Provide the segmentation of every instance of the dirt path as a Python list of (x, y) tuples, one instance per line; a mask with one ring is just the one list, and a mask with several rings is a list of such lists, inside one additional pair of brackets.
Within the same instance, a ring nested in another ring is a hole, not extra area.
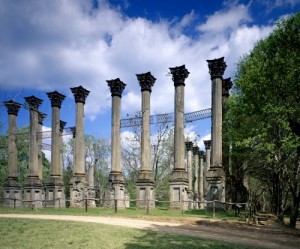
[(185, 235), (234, 243), (259, 247), (270, 248), (274, 249), (278, 248), (283, 249), (298, 249), (300, 242), (300, 231), (288, 229), (278, 225), (272, 224), (268, 224), (264, 226), (249, 226), (244, 224), (216, 221), (203, 220), (189, 221), (188, 223), (182, 222), (164, 222), (136, 219), (121, 218), (109, 217), (89, 216), (54, 215), (42, 215), (20, 214), (0, 214), (0, 218), (28, 218), (33, 219), (62, 220), (98, 223), (110, 225), (114, 225), (162, 232)]

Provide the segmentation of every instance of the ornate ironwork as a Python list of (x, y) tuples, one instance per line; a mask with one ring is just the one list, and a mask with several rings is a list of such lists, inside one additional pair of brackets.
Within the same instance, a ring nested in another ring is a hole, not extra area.
[[(211, 108), (206, 109), (184, 114), (184, 120), (186, 123), (195, 121), (203, 119), (210, 118), (211, 116)], [(174, 122), (174, 113), (168, 113), (164, 114), (150, 115), (150, 124), (163, 123), (169, 123)], [(121, 128), (140, 126), (142, 123), (142, 117), (138, 116), (138, 117), (127, 118), (125, 119), (121, 119), (120, 124)]]

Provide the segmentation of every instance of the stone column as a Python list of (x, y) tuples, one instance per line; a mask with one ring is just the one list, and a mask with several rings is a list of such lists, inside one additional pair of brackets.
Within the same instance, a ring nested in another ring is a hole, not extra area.
[[(192, 156), (193, 142), (189, 141), (185, 142), (185, 143), (187, 155), (187, 166), (188, 184), (188, 188), (187, 190), (188, 198), (191, 204), (192, 204), (193, 198), (193, 180), (192, 175), (193, 177), (192, 168)], [(189, 208), (192, 208), (192, 205), (189, 205)]]
[(198, 146), (194, 146), (193, 148), (194, 162), (194, 195), (194, 208), (197, 209), (199, 208), (199, 203), (198, 205), (199, 197), (199, 191), (198, 193), (199, 186), (198, 188), (199, 177), (198, 172), (199, 174), (199, 155), (198, 157), (199, 148)]
[(43, 180), (43, 171), (42, 154), (42, 148), (43, 134), (43, 130), (42, 128), (43, 124), (43, 120), (46, 118), (47, 114), (39, 112), (38, 115), (38, 132), (37, 136), (38, 140), (38, 146), (39, 150), (38, 155), (38, 171), (39, 179)]
[(55, 92), (47, 92), (48, 97), (51, 102), (52, 112), (52, 119), (51, 142), (51, 161), (50, 176), (45, 185), (46, 191), (45, 195), (45, 199), (47, 207), (53, 207), (57, 208), (61, 207), (65, 207), (65, 203), (64, 186), (62, 177), (61, 158), (61, 136), (60, 127), (61, 129), (60, 122), (60, 111), (61, 105), (66, 96), (58, 92), (54, 91)]
[(64, 146), (63, 137), (63, 132), (65, 127), (67, 123), (68, 122), (65, 122), (61, 120), (60, 121), (60, 136), (59, 134), (60, 142), (60, 162), (61, 176), (63, 180), (64, 171), (63, 158), (63, 144)]
[(75, 154), (74, 169), (73, 176), (71, 180), (70, 195), (70, 207), (83, 207), (85, 204), (86, 193), (86, 189), (87, 185), (85, 175), (85, 151), (84, 128), (84, 106), (86, 99), (90, 92), (81, 86), (78, 87), (70, 88), (74, 96), (76, 104), (76, 135), (74, 145), (74, 156)]
[(17, 124), (17, 117), (21, 104), (20, 104), (11, 100), (9, 101), (3, 102), (7, 109), (8, 115), (8, 175), (4, 183), (4, 188), (5, 198), (4, 203), (9, 207), (14, 207), (15, 204), (18, 208), (22, 206), (22, 201), (21, 188), (18, 181), (18, 154), (16, 142)]
[(226, 68), (226, 64), (224, 61), (224, 57), (218, 59), (212, 60), (207, 60), (212, 82), (212, 119), (211, 142), (212, 144), (211, 161), (212, 164), (209, 171), (208, 180), (210, 185), (209, 188), (208, 197), (207, 195), (208, 200), (214, 200), (225, 201), (225, 175), (224, 170), (222, 166), (222, 89), (223, 75)]
[(38, 154), (39, 149), (38, 146), (37, 132), (38, 130), (38, 109), (41, 104), (44, 101), (34, 96), (29, 97), (25, 97), (25, 101), (27, 102), (29, 108), (30, 114), (30, 126), (29, 137), (30, 135), (29, 144), (29, 169), (28, 176), (25, 181), (24, 188), (24, 195), (25, 199), (24, 206), (27, 207), (42, 207), (42, 191), (43, 189), (41, 179), (39, 179)]
[(140, 201), (137, 201), (137, 207), (141, 208), (146, 206), (149, 200), (149, 207), (155, 207), (155, 195), (153, 174), (152, 170), (151, 161), (151, 154), (150, 131), (150, 97), (151, 91), (156, 79), (149, 72), (144, 74), (137, 74), (138, 81), (141, 87), (142, 97), (142, 107), (141, 105), (142, 113), (142, 120), (141, 143), (141, 166), (140, 170), (136, 184), (137, 190), (137, 197)]
[(211, 140), (203, 140), (206, 152), (205, 151), (205, 156), (204, 173), (204, 193), (205, 197), (207, 196), (208, 184), (207, 178), (209, 169), (210, 169), (211, 155)]
[(174, 168), (171, 176), (170, 177), (170, 208), (179, 208), (188, 209), (188, 202), (186, 202), (188, 199), (187, 193), (188, 185), (188, 180), (186, 170), (185, 172), (184, 155), (185, 150), (184, 147), (184, 96), (185, 79), (188, 77), (189, 73), (184, 64), (183, 66), (171, 68), (170, 69), (175, 88), (175, 102), (174, 108), (175, 118), (174, 141)]
[(121, 99), (123, 91), (125, 88), (126, 84), (122, 82), (119, 78), (112, 80), (107, 80), (108, 85), (110, 89), (112, 98), (112, 119), (111, 121), (112, 125), (111, 144), (112, 148), (111, 155), (111, 171), (109, 176), (110, 188), (110, 193), (106, 192), (106, 196), (108, 196), (109, 201), (105, 204), (113, 207), (113, 199), (117, 200), (118, 208), (125, 208), (125, 192), (124, 179), (122, 174), (121, 163), (121, 152), (120, 129), (121, 103)]
[(95, 196), (96, 198), (95, 192), (94, 175), (95, 165), (97, 164), (98, 160), (96, 158), (94, 163), (90, 163), (88, 170), (88, 184), (87, 191), (88, 201), (87, 203), (89, 207), (96, 207)]
[[(230, 168), (230, 143), (228, 137), (223, 136), (222, 139), (222, 147), (223, 151), (222, 158), (222, 163), (225, 173), (226, 177), (225, 184), (226, 185), (225, 198), (226, 202), (232, 202), (232, 192), (231, 190), (233, 185), (231, 172), (233, 171)], [(227, 110), (226, 103), (229, 96), (229, 91), (232, 87), (232, 83), (231, 78), (227, 78), (223, 80), (222, 85), (222, 116), (223, 121)], [(226, 124), (226, 122), (223, 126), (223, 130), (225, 134), (228, 128)]]
[[(203, 202), (204, 200), (204, 165), (203, 161), (204, 157), (204, 153), (203, 151), (199, 151), (198, 153), (199, 161), (199, 180), (198, 187), (199, 201)], [(203, 204), (205, 203), (200, 203), (199, 206), (200, 209), (203, 209), (205, 205)]]

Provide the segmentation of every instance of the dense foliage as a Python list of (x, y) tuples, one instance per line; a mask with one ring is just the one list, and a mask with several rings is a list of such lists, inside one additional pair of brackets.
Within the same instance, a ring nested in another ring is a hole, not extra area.
[(300, 197), (300, 72), (300, 13), (279, 22), (273, 32), (265, 39), (258, 42), (249, 55), (244, 56), (237, 66), (237, 71), (235, 76), (233, 93), (228, 102), (228, 111), (226, 121), (229, 128), (228, 133), (232, 143), (233, 155), (244, 169), (246, 174), (254, 178), (261, 183), (261, 187), (269, 191), (271, 208), (282, 222), (284, 213), (290, 211), (290, 226), (295, 226), (298, 213)]

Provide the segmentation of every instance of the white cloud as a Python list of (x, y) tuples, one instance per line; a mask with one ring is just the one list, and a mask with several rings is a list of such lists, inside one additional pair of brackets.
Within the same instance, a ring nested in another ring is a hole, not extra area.
[(249, 6), (246, 6), (242, 4), (238, 5), (233, 5), (228, 9), (215, 12), (213, 15), (208, 17), (206, 23), (202, 24), (198, 26), (198, 30), (202, 32), (223, 32), (228, 30), (229, 29), (233, 30), (240, 26), (242, 24), (247, 23), (251, 21), (251, 17), (249, 13)]
[(207, 22), (196, 24), (201, 33), (200, 37), (192, 38), (183, 33), (183, 29), (196, 22), (196, 12), (192, 11), (177, 21), (162, 20), (155, 22), (142, 18), (130, 18), (124, 15), (119, 9), (111, 7), (106, 1), (99, 1), (99, 9), (92, 9), (91, 1), (69, 0), (61, 0), (43, 1), (30, 0), (26, 1), (0, 1), (0, 8), (0, 34), (0, 89), (31, 88), (43, 91), (61, 90), (74, 101), (69, 87), (81, 85), (90, 91), (85, 107), (85, 117), (92, 121), (101, 114), (110, 110), (111, 105), (110, 94), (106, 80), (119, 78), (127, 84), (122, 97), (122, 115), (135, 113), (140, 110), (141, 97), (140, 88), (135, 74), (150, 71), (157, 79), (151, 93), (151, 113), (158, 113), (174, 112), (174, 86), (168, 68), (185, 64), (190, 73), (186, 80), (185, 95), (185, 111), (190, 112), (210, 107), (211, 95), (211, 85), (206, 60), (225, 56), (225, 60), (227, 64), (226, 77), (233, 73), (234, 65), (242, 54), (248, 52), (256, 41), (267, 35), (273, 27), (269, 26), (262, 27), (248, 25), (252, 18), (249, 13), (250, 6), (231, 2), (230, 6), (207, 17)]

